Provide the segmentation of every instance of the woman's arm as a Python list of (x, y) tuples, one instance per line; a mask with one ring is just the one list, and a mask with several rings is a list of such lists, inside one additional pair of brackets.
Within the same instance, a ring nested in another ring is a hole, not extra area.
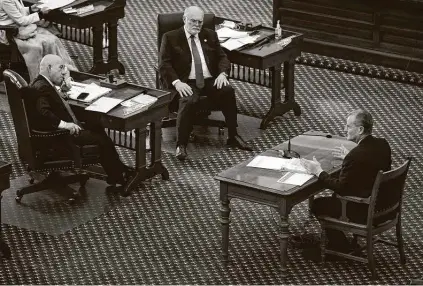
[(22, 14), (21, 10), (17, 7), (16, 2), (16, 0), (3, 0), (2, 3), (2, 7), (3, 9), (12, 20), (16, 23), (21, 26), (26, 26), (33, 23), (37, 22), (40, 20), (39, 13), (34, 13), (27, 15)]

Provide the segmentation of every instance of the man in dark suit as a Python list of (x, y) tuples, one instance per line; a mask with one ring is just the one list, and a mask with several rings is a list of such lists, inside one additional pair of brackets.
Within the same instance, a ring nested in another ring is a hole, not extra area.
[[(364, 110), (358, 109), (349, 114), (345, 128), (348, 140), (358, 143), (358, 145), (349, 151), (342, 146), (335, 149), (334, 154), (335, 156), (343, 159), (342, 167), (339, 176), (330, 176), (327, 172), (323, 171), (319, 163), (316, 159), (312, 161), (301, 159), (303, 166), (312, 174), (316, 175), (325, 188), (331, 189), (337, 194), (343, 196), (353, 196), (366, 198), (371, 195), (373, 185), (377, 174), (380, 170), (387, 171), (391, 169), (391, 150), (389, 144), (385, 139), (372, 136), (373, 119), (370, 113)], [(312, 212), (317, 216), (325, 215), (338, 218), (341, 216), (341, 203), (339, 199), (334, 196), (317, 198), (312, 205)], [(347, 216), (351, 221), (359, 223), (365, 223), (367, 219), (367, 213), (368, 209), (367, 205), (357, 203), (347, 202)], [(327, 229), (328, 244), (328, 248), (340, 250), (348, 250), (350, 247), (349, 243), (343, 232)]]
[(78, 145), (99, 145), (101, 163), (108, 177), (107, 182), (111, 185), (119, 187), (125, 183), (126, 168), (120, 160), (112, 140), (108, 137), (100, 123), (94, 123), (82, 125), (75, 116), (69, 105), (64, 98), (63, 93), (57, 90), (54, 86), (60, 86), (69, 78), (69, 73), (62, 59), (56, 55), (46, 55), (40, 63), (40, 73), (30, 86), (30, 95), (27, 102), (29, 118), (31, 128), (39, 130), (51, 130), (64, 129), (68, 130), (73, 137), (73, 142)]
[(193, 6), (186, 9), (183, 16), (184, 26), (176, 30), (168, 32), (163, 35), (159, 58), (159, 70), (162, 77), (169, 87), (175, 89), (179, 98), (179, 107), (177, 121), (177, 144), (176, 155), (178, 159), (183, 160), (187, 157), (186, 148), (193, 123), (192, 121), (196, 106), (201, 96), (205, 96), (211, 106), (216, 107), (222, 111), (228, 128), (228, 145), (234, 146), (244, 150), (252, 150), (237, 133), (237, 114), (235, 93), (227, 78), (230, 70), (230, 62), (221, 47), (216, 32), (202, 27), (204, 17), (204, 13), (199, 7)]

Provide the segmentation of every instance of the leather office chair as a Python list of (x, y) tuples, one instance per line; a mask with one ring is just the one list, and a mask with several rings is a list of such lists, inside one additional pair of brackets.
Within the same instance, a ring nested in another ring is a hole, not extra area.
[(5, 31), (7, 40), (8, 40), (9, 44), (4, 44), (0, 43), (0, 63), (1, 67), (0, 74), (0, 81), (4, 80), (3, 79), (3, 71), (6, 69), (11, 69), (17, 72), (23, 76), (26, 81), (29, 81), (29, 74), (24, 60), (15, 42), (14, 38), (18, 32), (18, 27), (15, 25), (0, 25), (0, 31)]
[[(13, 71), (6, 69), (3, 73), (5, 81), (6, 91), (15, 128), (16, 138), (17, 136), (19, 158), (27, 164), (27, 169), (31, 178), (29, 181), (30, 185), (24, 187), (18, 190), (16, 194), (16, 201), (19, 203), (24, 195), (35, 192), (79, 182), (80, 186), (79, 192), (73, 191), (70, 198), (71, 202), (75, 200), (85, 188), (84, 187), (89, 177), (80, 171), (81, 167), (99, 163), (100, 159), (98, 153), (98, 146), (94, 145), (78, 146), (71, 142), (71, 136), (67, 130), (44, 131), (39, 131), (32, 129), (28, 119), (27, 106), (25, 102), (25, 98), (31, 95), (26, 82), (20, 75)], [(40, 172), (47, 173), (46, 179), (34, 184), (36, 175)], [(60, 170), (70, 170), (77, 172), (74, 174), (63, 176), (57, 172)]]
[[(405, 264), (406, 260), (404, 250), (401, 225), (401, 212), (404, 188), (409, 167), (412, 159), (408, 158), (406, 162), (396, 169), (385, 172), (379, 171), (374, 183), (371, 196), (368, 198), (361, 198), (349, 196), (338, 196), (342, 204), (342, 215), (340, 219), (324, 216), (318, 217), (322, 229), (321, 246), (322, 260), (324, 263), (325, 254), (331, 254), (358, 261), (367, 262), (372, 274), (372, 279), (377, 279), (377, 276), (373, 254), (373, 244), (377, 242), (381, 242), (398, 247), (401, 263)], [(353, 233), (355, 243), (358, 237), (362, 237), (366, 238), (366, 246), (356, 250), (349, 254), (339, 252), (325, 248), (326, 243), (325, 234), (326, 229), (333, 229)], [(347, 220), (346, 213), (346, 208), (347, 202), (363, 203), (369, 205), (368, 211), (368, 215), (366, 224), (355, 223)], [(389, 230), (394, 227), (396, 228), (396, 243), (394, 242), (374, 237)], [(367, 256), (366, 258), (353, 255), (362, 250), (367, 247)]]
[[(157, 20), (157, 46), (160, 51), (161, 42), (164, 34), (169, 31), (177, 29), (184, 25), (183, 18), (183, 13), (171, 13), (159, 14)], [(195, 125), (218, 127), (219, 131), (219, 134), (223, 134), (226, 125), (224, 121), (212, 119), (208, 118), (212, 111), (207, 105), (207, 98), (201, 98), (198, 107), (196, 115)], [(175, 114), (178, 109), (178, 101), (173, 99), (169, 106), (169, 117), (162, 120), (162, 128), (171, 127), (176, 126), (176, 118)], [(214, 23), (215, 15), (207, 12), (204, 16), (203, 27), (210, 29), (215, 30), (215, 25)], [(161, 89), (168, 89), (171, 83), (167, 83), (161, 78), (157, 67), (156, 69), (156, 88)], [(172, 92), (176, 93), (176, 91), (172, 89)]]

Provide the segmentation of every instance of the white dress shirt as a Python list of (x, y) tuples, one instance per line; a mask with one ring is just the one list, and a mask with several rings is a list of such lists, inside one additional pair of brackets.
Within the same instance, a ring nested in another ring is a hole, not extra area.
[[(208, 78), (212, 77), (212, 76), (207, 66), (201, 44), (198, 34), (194, 35), (194, 40), (196, 44), (198, 51), (199, 52), (202, 65), (203, 74), (205, 79)], [(194, 59), (192, 54), (191, 39), (191, 34), (187, 32), (184, 25), (184, 29), (185, 33), (191, 53), (192, 61), (191, 66), (191, 70), (188, 78), (191, 79), (195, 79), (195, 68)], [(172, 82), (172, 85), (174, 85), (179, 81), (179, 79)]]

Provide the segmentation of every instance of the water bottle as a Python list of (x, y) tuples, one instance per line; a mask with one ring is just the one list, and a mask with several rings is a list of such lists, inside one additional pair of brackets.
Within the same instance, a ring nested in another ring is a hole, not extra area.
[(281, 39), (282, 37), (282, 29), (280, 25), (280, 20), (278, 20), (276, 25), (275, 32), (275, 39)]

